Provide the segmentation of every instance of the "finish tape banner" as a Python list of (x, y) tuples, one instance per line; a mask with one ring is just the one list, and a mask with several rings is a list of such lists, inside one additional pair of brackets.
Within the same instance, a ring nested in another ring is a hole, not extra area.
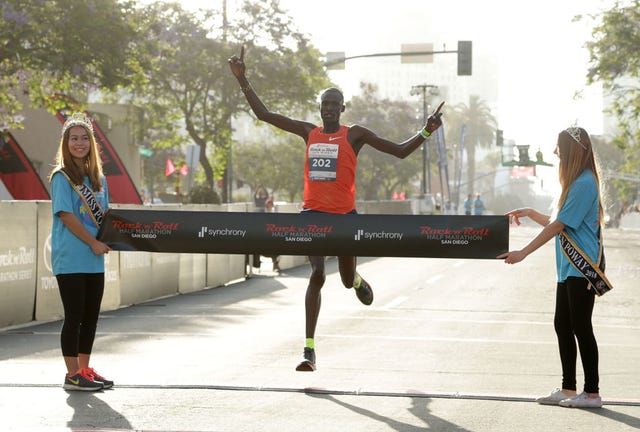
[(462, 258), (492, 259), (508, 250), (508, 216), (481, 216), (391, 215), (365, 214), (351, 215), (312, 213), (308, 214), (288, 213), (253, 213), (120, 209), (109, 209), (97, 237), (115, 250), (157, 252), (329, 256)]

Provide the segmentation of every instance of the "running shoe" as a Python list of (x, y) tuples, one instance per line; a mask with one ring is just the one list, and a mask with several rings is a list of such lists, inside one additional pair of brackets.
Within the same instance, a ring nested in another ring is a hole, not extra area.
[(371, 286), (360, 276), (361, 282), (360, 287), (354, 289), (359, 300), (365, 305), (371, 305), (373, 301), (373, 292)]
[(311, 372), (316, 370), (316, 364), (315, 366), (316, 359), (315, 352), (314, 348), (304, 347), (303, 358), (296, 368), (296, 371), (304, 371)]
[(79, 370), (74, 376), (65, 375), (65, 378), (63, 386), (64, 390), (83, 391), (98, 391), (103, 389), (103, 384), (100, 382), (94, 381), (92, 376), (89, 373), (87, 368)]
[(595, 398), (589, 397), (587, 393), (583, 392), (573, 397), (565, 399), (559, 402), (560, 406), (572, 408), (600, 408), (603, 406), (601, 397), (597, 397)]
[(96, 382), (102, 383), (104, 389), (109, 389), (113, 387), (114, 383), (113, 381), (107, 379), (99, 374), (98, 373), (95, 369), (91, 368), (87, 368), (88, 372), (88, 373), (93, 379)]
[(536, 401), (537, 403), (545, 405), (558, 405), (561, 401), (571, 397), (565, 393), (559, 388), (557, 388), (548, 395), (537, 398)]

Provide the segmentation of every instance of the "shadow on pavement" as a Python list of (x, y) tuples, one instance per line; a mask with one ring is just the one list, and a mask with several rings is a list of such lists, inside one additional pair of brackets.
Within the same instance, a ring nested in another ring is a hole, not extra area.
[[(263, 298), (268, 301), (273, 294), (286, 288), (285, 284), (272, 277), (255, 277), (241, 282), (219, 287), (205, 288), (199, 291), (151, 300), (100, 313), (97, 332), (96, 347), (108, 340), (108, 344), (116, 350), (119, 344), (134, 341), (140, 337), (135, 333), (161, 333), (169, 327), (173, 332), (196, 333), (201, 329), (200, 319), (208, 319), (220, 328), (237, 319), (235, 306), (250, 298)], [(28, 357), (52, 350), (59, 350), (59, 342), (62, 320), (45, 322), (33, 322), (16, 328), (0, 329), (0, 360), (22, 357)], [(308, 273), (308, 269), (291, 269), (279, 277), (298, 276)], [(154, 318), (169, 314), (170, 318), (160, 318), (162, 325)], [(243, 309), (243, 315), (250, 315), (254, 312)]]
[(67, 423), (68, 427), (73, 429), (84, 428), (108, 428), (111, 430), (115, 428), (129, 430), (133, 429), (129, 421), (121, 414), (113, 409), (105, 402), (99, 398), (94, 393), (80, 392), (68, 392), (67, 404), (73, 409), (73, 416)]
[(602, 409), (590, 410), (589, 412), (621, 423), (640, 430), (640, 418), (631, 416), (623, 413), (617, 412), (609, 408), (600, 408)]
[(376, 412), (337, 399), (332, 395), (312, 393), (306, 393), (308, 396), (329, 401), (341, 406), (358, 414), (380, 422), (386, 424), (390, 427), (399, 432), (423, 432), (427, 430), (440, 431), (449, 431), (470, 432), (470, 431), (439, 417), (432, 415), (428, 409), (428, 405), (432, 399), (424, 398), (411, 398), (412, 407), (408, 410), (418, 419), (425, 424), (417, 426), (409, 423), (401, 422), (389, 417), (383, 416)]

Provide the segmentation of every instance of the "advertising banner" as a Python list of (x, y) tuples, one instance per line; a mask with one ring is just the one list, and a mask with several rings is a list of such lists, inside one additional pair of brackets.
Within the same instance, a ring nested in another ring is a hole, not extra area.
[(387, 215), (369, 214), (347, 215), (313, 213), (309, 214), (287, 213), (241, 213), (164, 210), (110, 209), (107, 213), (98, 238), (116, 250), (160, 252), (245, 254), (251, 253), (269, 255), (366, 256), (494, 259), (498, 255), (508, 251), (508, 218), (504, 216), (481, 216)]
[(0, 202), (0, 213), (2, 217), (0, 225), (0, 285), (0, 328), (31, 321), (34, 313), (33, 307), (36, 297), (37, 251), (37, 213), (34, 203), (14, 201), (12, 202)]

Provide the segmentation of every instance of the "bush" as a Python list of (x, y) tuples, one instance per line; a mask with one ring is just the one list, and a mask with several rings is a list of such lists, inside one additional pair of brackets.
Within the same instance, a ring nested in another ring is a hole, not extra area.
[(211, 187), (205, 184), (198, 184), (193, 186), (188, 196), (188, 202), (194, 204), (221, 204), (221, 199), (218, 193)]

